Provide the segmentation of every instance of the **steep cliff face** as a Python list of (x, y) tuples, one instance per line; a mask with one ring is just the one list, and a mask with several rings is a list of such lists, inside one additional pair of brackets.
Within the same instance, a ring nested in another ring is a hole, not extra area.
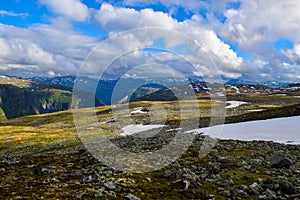
[[(15, 118), (28, 115), (40, 114), (53, 112), (66, 110), (72, 108), (72, 89), (66, 87), (50, 84), (40, 83), (38, 82), (25, 80), (13, 77), (0, 76), (0, 120), (3, 120)], [(90, 96), (94, 96), (88, 92), (83, 91), (82, 94), (85, 99)], [(102, 104), (96, 99), (95, 102), (95, 106), (98, 106)], [(83, 99), (80, 103), (84, 103)]]
[(37, 91), (39, 90), (31, 90), (11, 85), (0, 85), (0, 95), (1, 99), (0, 106), (2, 109), (3, 121), (4, 117), (8, 119), (29, 115), (46, 113), (64, 110), (71, 108), (72, 96), (71, 92), (66, 90), (57, 90), (53, 89), (45, 90)]

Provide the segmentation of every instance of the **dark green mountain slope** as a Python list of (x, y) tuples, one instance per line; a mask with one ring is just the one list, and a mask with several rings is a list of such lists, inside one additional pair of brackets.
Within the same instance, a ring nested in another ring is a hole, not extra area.
[[(48, 113), (70, 109), (72, 106), (72, 89), (66, 87), (27, 80), (20, 79), (14, 77), (0, 76), (0, 120), (10, 119), (23, 116), (30, 115)], [(87, 92), (81, 92), (82, 95), (86, 98), (92, 95)], [(96, 98), (95, 103), (96, 106), (102, 105)], [(80, 104), (85, 102), (81, 101), (80, 100)]]

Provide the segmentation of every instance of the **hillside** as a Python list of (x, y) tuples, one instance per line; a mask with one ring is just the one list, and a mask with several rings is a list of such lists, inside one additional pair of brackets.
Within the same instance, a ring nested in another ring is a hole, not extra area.
[[(71, 109), (72, 105), (72, 89), (63, 86), (43, 83), (17, 78), (16, 77), (0, 76), (0, 120), (16, 118), (22, 116), (47, 113)], [(82, 92), (85, 97), (92, 96), (87, 92)], [(101, 103), (96, 100), (96, 105), (101, 105)]]
[[(144, 173), (124, 172), (108, 166), (93, 157), (83, 144), (81, 138), (77, 134), (72, 111), (69, 110), (47, 114), (28, 116), (0, 122), (0, 188), (3, 188), (0, 197), (12, 199), (28, 198), (33, 199), (93, 199), (97, 198), (104, 199), (214, 199), (255, 199), (259, 196), (286, 199), (292, 199), (299, 196), (299, 145), (287, 145), (270, 142), (258, 141), (246, 142), (229, 140), (218, 141), (213, 149), (209, 147), (217, 141), (202, 135), (195, 136), (194, 141), (184, 154), (171, 164), (156, 171)], [(192, 129), (198, 121), (200, 126), (206, 126), (212, 104), (210, 100), (200, 100), (196, 101), (185, 101), (182, 113), (178, 111), (178, 101), (152, 102), (135, 102), (128, 105), (103, 106), (92, 109), (82, 109), (74, 111), (82, 121), (82, 130), (88, 131), (91, 141), (97, 141), (109, 137), (114, 144), (121, 148), (130, 152), (154, 152), (172, 140), (181, 120), (191, 122), (195, 124), (188, 124), (184, 129)], [(287, 106), (281, 106), (277, 104), (289, 98), (277, 95), (275, 99), (269, 96), (252, 98), (252, 103), (235, 108), (228, 109), (226, 122), (235, 122), (273, 117), (300, 115), (299, 101), (295, 98), (290, 97)], [(122, 126), (127, 126), (134, 122), (139, 123), (149, 124), (149, 118), (153, 124), (166, 124), (154, 136), (152, 131), (146, 131), (142, 134), (151, 134), (151, 137), (142, 138), (138, 135), (134, 136), (120, 136)], [(282, 165), (273, 164), (279, 151), (284, 157), (286, 163)], [(193, 103), (199, 104), (200, 117), (193, 110)], [(200, 157), (204, 147), (210, 149), (210, 153), (204, 157)], [(135, 160), (127, 160), (122, 164), (135, 167)], [(142, 107), (147, 108), (142, 112), (133, 112)], [(95, 111), (97, 119), (91, 118), (91, 113)], [(259, 108), (265, 111), (247, 111)], [(114, 152), (109, 152), (110, 156), (115, 157)], [(208, 143), (203, 146), (204, 138)], [(163, 119), (166, 114), (168, 119)]]

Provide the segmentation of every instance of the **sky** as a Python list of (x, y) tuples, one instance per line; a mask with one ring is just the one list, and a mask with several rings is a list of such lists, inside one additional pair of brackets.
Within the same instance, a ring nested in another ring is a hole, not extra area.
[[(76, 75), (80, 70), (82, 74), (90, 75), (104, 71), (113, 75), (120, 76), (120, 70), (128, 77), (137, 77), (146, 74), (151, 75), (151, 71), (144, 67), (140, 69), (138, 73), (125, 73), (124, 69), (134, 68), (134, 63), (147, 64), (156, 63), (162, 66), (170, 66), (190, 75), (209, 76), (216, 73), (227, 79), (244, 79), (256, 81), (300, 82), (300, 1), (290, 0), (266, 0), (262, 1), (252, 0), (150, 0), (13, 0), (0, 2), (0, 74), (23, 76), (49, 76)], [(170, 68), (162, 68), (159, 73), (153, 71), (153, 75), (167, 77), (170, 73)], [(147, 28), (157, 28), (157, 34), (152, 31), (136, 31)], [(185, 70), (189, 64), (194, 65), (195, 70)], [(96, 52), (97, 58), (89, 56)], [(107, 68), (106, 63), (114, 63)], [(211, 64), (217, 66), (218, 72)], [(181, 38), (180, 33), (187, 39)]]

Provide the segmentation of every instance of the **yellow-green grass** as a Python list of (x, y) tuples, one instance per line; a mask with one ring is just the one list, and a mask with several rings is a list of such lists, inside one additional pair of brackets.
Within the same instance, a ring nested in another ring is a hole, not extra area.
[[(82, 154), (56, 154), (55, 152), (82, 144), (77, 134), (74, 123), (73, 110), (59, 112), (48, 114), (30, 116), (6, 121), (0, 123), (0, 155), (8, 156), (12, 154), (22, 155), (22, 162), (27, 165), (17, 165), (5, 166), (10, 173), (6, 173), (3, 177), (4, 196), (10, 197), (39, 198), (52, 199), (57, 198), (61, 199), (74, 198), (73, 194), (79, 191), (86, 195), (89, 198), (93, 198), (96, 187), (102, 184), (82, 184), (82, 177), (62, 178), (59, 183), (50, 179), (69, 172), (74, 172), (79, 169), (86, 169), (88, 165)], [(120, 133), (120, 130), (116, 128), (115, 124), (122, 124), (122, 120), (132, 117), (128, 114), (134, 107), (145, 106), (152, 112), (160, 113), (161, 111), (167, 112), (169, 121), (180, 121), (182, 118), (187, 119), (199, 118), (199, 116), (194, 114), (193, 110), (195, 102), (199, 104), (199, 112), (204, 114), (209, 117), (212, 104), (210, 100), (200, 100), (196, 101), (187, 101), (183, 104), (184, 110), (181, 115), (178, 102), (135, 102), (128, 105), (119, 105), (98, 107), (93, 109), (90, 108), (75, 110), (77, 114), (90, 131), (91, 139), (99, 137), (99, 131), (102, 136), (109, 137), (115, 133)], [(142, 199), (195, 199), (200, 198), (205, 199), (205, 193), (214, 194), (216, 199), (224, 199), (219, 193), (216, 185), (209, 183), (204, 179), (198, 180), (200, 186), (191, 184), (188, 191), (184, 191), (175, 184), (176, 178), (166, 178), (164, 175), (165, 168), (161, 170), (149, 173), (140, 174), (116, 172), (105, 181), (112, 180), (116, 184), (126, 188), (119, 193), (116, 199), (122, 199), (126, 194), (131, 193), (135, 194)], [(275, 178), (278, 176), (265, 174), (262, 168), (256, 167), (258, 173), (253, 173), (246, 170), (242, 170), (238, 167), (232, 164), (217, 164), (224, 172), (220, 173), (220, 176), (225, 179), (231, 176), (237, 188), (241, 183), (247, 186), (252, 184), (254, 180), (243, 179), (244, 175), (252, 176), (256, 181), (259, 177), (263, 180), (270, 178)], [(251, 153), (267, 153), (254, 145), (252, 148), (244, 148), (236, 147), (237, 144), (228, 142), (227, 146), (223, 149), (214, 149), (211, 154), (218, 152), (218, 156), (234, 156), (232, 163), (242, 163), (241, 156), (251, 160)], [(247, 105), (235, 108), (233, 112), (226, 114), (229, 118), (233, 116), (240, 110), (259, 108), (264, 108), (266, 114), (277, 112), (279, 113), (293, 109), (293, 106), (288, 107), (264, 103), (256, 105)], [(179, 162), (181, 166), (190, 169), (194, 166), (201, 167), (208, 163), (208, 157), (200, 158), (190, 156), (193, 150), (199, 150), (199, 146), (192, 146)], [(53, 174), (42, 176), (36, 175), (36, 168), (38, 164), (54, 164), (57, 171)], [(91, 126), (95, 121), (104, 122), (104, 123)], [(299, 168), (300, 164), (295, 162), (294, 168)], [(114, 199), (107, 195), (102, 199)], [(157, 118), (157, 123), (164, 121)], [(69, 167), (69, 163), (74, 164), (73, 167)], [(96, 119), (90, 116), (96, 114)], [(236, 119), (240, 120), (238, 114)], [(232, 148), (230, 151), (226, 148)], [(248, 198), (254, 198), (253, 195)]]
[[(211, 108), (214, 106), (221, 109), (224, 105), (223, 103), (213, 102), (209, 100), (187, 100), (179, 102), (177, 101), (159, 102), (134, 102), (127, 104), (108, 106), (104, 106), (93, 108), (86, 108), (74, 110), (70, 110), (47, 114), (29, 116), (0, 122), (0, 152), (12, 152), (16, 149), (29, 148), (34, 148), (36, 152), (41, 149), (54, 148), (58, 148), (80, 144), (80, 139), (76, 128), (80, 128), (87, 131), (91, 135), (88, 137), (91, 141), (96, 138), (109, 137), (117, 136), (122, 132), (121, 128), (132, 123), (136, 119), (146, 117), (143, 115), (130, 115), (130, 111), (134, 108), (142, 106), (147, 107), (150, 111), (150, 119), (152, 124), (165, 124), (178, 126), (181, 121), (191, 121), (191, 123), (202, 123), (198, 126), (202, 127), (209, 125), (209, 121), (211, 116)], [(289, 116), (297, 106), (283, 106), (272, 104), (263, 103), (261, 104), (253, 104), (245, 105), (232, 109), (226, 109), (226, 123), (252, 120), (261, 117), (265, 118), (283, 116)], [(258, 115), (255, 113), (246, 113), (252, 109), (266, 109)]]
[(33, 81), (20, 79), (13, 77), (5, 77), (1, 76), (0, 79), (0, 84), (11, 84), (17, 86), (26, 87), (30, 87), (32, 82)]

